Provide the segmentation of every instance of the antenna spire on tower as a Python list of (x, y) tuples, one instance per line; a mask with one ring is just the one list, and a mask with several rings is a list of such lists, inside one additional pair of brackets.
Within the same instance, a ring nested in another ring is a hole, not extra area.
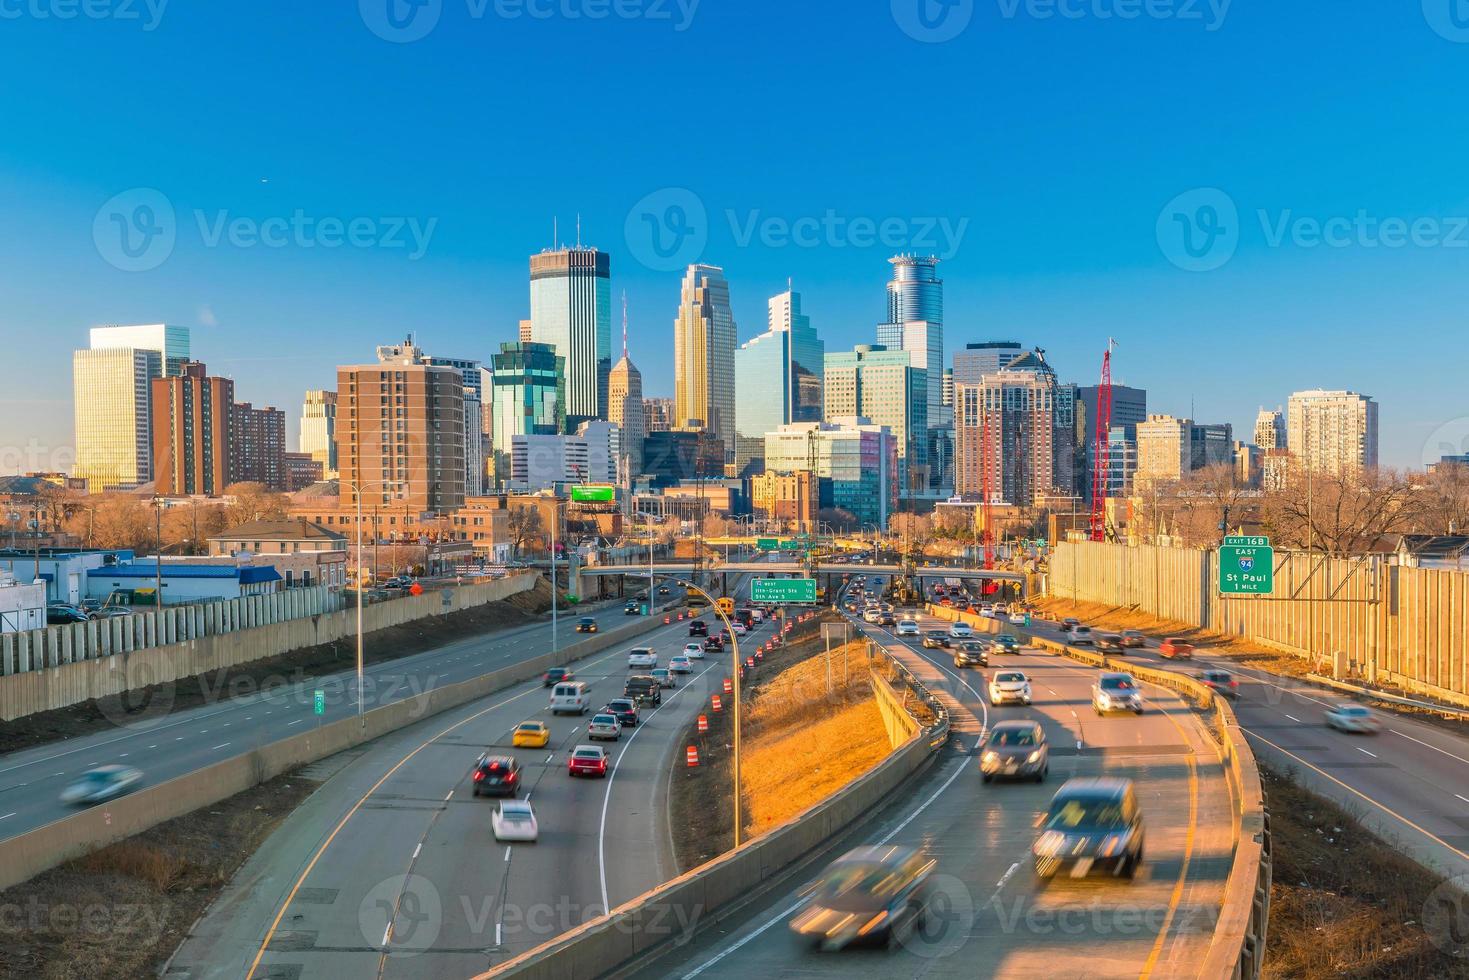
[(576, 234), (577, 248), (581, 249), (582, 245), (581, 238), (581, 217), (579, 213), (576, 214)]
[(625, 288), (622, 295), (622, 328), (623, 350), (623, 358), (626, 359), (628, 355), (627, 340), (627, 296)]

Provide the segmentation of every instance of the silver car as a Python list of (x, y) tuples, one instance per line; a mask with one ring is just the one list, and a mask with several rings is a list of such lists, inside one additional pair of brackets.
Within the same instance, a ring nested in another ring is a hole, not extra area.
[(1377, 716), (1365, 706), (1344, 703), (1335, 705), (1326, 712), (1325, 716), (1328, 726), (1347, 733), (1364, 734), (1376, 734), (1381, 728), (1381, 723)]
[(1092, 688), (1092, 701), (1095, 712), (1100, 716), (1113, 711), (1130, 711), (1139, 715), (1143, 713), (1143, 703), (1139, 685), (1130, 674), (1122, 672), (1106, 672), (1101, 674)]
[(141, 770), (123, 765), (107, 765), (92, 769), (82, 774), (80, 778), (66, 787), (60, 798), (63, 803), (86, 804), (108, 801), (129, 791), (141, 783), (143, 776)]
[(609, 713), (599, 713), (593, 716), (587, 727), (587, 735), (590, 740), (620, 740), (621, 724), (617, 716)]

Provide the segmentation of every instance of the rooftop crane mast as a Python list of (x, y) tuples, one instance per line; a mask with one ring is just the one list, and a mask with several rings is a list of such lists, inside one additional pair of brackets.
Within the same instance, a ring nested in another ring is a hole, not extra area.
[(1109, 434), (1112, 415), (1113, 399), (1111, 372), (1111, 355), (1116, 346), (1115, 339), (1109, 338), (1102, 362), (1100, 382), (1097, 396), (1095, 417), (1092, 421), (1094, 432), (1092, 459), (1091, 508), (1089, 526), (1089, 536), (1091, 541), (1104, 541), (1106, 537), (1106, 502), (1110, 481), (1110, 445)]

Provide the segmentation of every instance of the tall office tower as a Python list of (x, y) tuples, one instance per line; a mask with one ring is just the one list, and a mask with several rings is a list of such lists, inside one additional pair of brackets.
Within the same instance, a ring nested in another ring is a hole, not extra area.
[(978, 384), (984, 375), (996, 373), (1018, 358), (1024, 356), (1026, 352), (1020, 343), (1012, 341), (986, 341), (966, 344), (963, 349), (953, 351), (953, 380), (955, 384), (961, 383)]
[(1279, 410), (1261, 409), (1257, 415), (1254, 430), (1255, 443), (1263, 452), (1286, 449), (1287, 438), (1286, 427), (1283, 413)]
[(337, 433), (341, 501), (352, 505), (360, 498), (364, 506), (402, 508), (406, 511), (443, 513), (462, 506), (465, 495), (464, 407), (462, 373), (456, 368), (423, 364), (418, 349), (379, 348), (379, 363), (338, 367), (339, 407)]
[(682, 283), (680, 304), (675, 323), (675, 404), (674, 427), (703, 429), (716, 435), (724, 442), (727, 456), (733, 452), (736, 432), (735, 401), (735, 369), (736, 327), (730, 304), (729, 287), (721, 268), (700, 264), (689, 265)]
[(624, 349), (623, 356), (613, 368), (609, 377), (609, 421), (619, 427), (623, 434), (622, 451), (626, 461), (625, 472), (629, 483), (641, 474), (643, 465), (643, 442), (646, 436), (641, 376)]
[(460, 372), (464, 404), (465, 490), (466, 496), (480, 496), (484, 490), (487, 435), (484, 424), (484, 371), (479, 360), (422, 355), (421, 362), (432, 366), (451, 367)]
[(888, 349), (881, 345), (858, 345), (852, 352), (826, 353), (824, 364), (824, 419), (861, 417), (888, 428), (895, 441), (899, 468), (899, 485), (904, 496), (928, 486), (927, 450), (928, 446), (928, 372), (914, 364), (908, 352)]
[(500, 351), (491, 357), (491, 468), (496, 486), (502, 486), (511, 479), (513, 439), (518, 435), (553, 435), (563, 433), (566, 425), (565, 404), (565, 360), (551, 344), (531, 343), (502, 343)]
[(941, 392), (942, 396), (941, 400), (943, 406), (952, 408), (953, 401), (954, 372), (953, 368), (945, 368), (943, 372)]
[(1318, 389), (1293, 393), (1287, 403), (1287, 447), (1294, 458), (1310, 469), (1334, 473), (1348, 472), (1378, 466), (1378, 404), (1369, 396), (1349, 391), (1327, 391)]
[(769, 300), (769, 329), (745, 343), (735, 352), (736, 406), (735, 464), (741, 475), (751, 463), (763, 459), (765, 434), (791, 422), (819, 421), (823, 413), (822, 388), (825, 348), (806, 316), (800, 312), (800, 295), (790, 290)]
[(942, 404), (943, 342), (943, 301), (942, 282), (936, 275), (937, 258), (902, 254), (888, 260), (893, 267), (893, 277), (887, 285), (887, 321), (877, 327), (877, 343), (890, 350), (901, 349), (910, 353), (915, 367), (928, 371), (928, 418), (938, 418)]
[(335, 429), (337, 410), (337, 392), (330, 390), (308, 390), (305, 395), (300, 423), (298, 450), (321, 464), (325, 479), (334, 478), (337, 468)]
[(574, 248), (549, 249), (530, 257), (530, 341), (554, 346), (555, 352), (565, 359), (565, 418), (571, 429), (582, 421), (607, 418), (607, 385), (611, 364), (611, 315), (609, 254), (579, 245)]
[(154, 349), (107, 348), (74, 351), (73, 364), (75, 444), (76, 460), (71, 474), (87, 481), (88, 491), (97, 492), (112, 488), (130, 489), (151, 480), (151, 380), (162, 375), (162, 354)]
[(1179, 419), (1168, 415), (1152, 414), (1144, 422), (1136, 424), (1137, 464), (1134, 483), (1140, 489), (1156, 483), (1177, 482), (1190, 472), (1217, 465), (1234, 465), (1235, 458), (1231, 424), (1199, 424), (1190, 419)]
[(141, 325), (111, 325), (91, 328), (90, 333), (90, 346), (91, 350), (116, 349), (150, 350), (158, 352), (161, 358), (162, 373), (168, 376), (175, 376), (182, 373), (183, 366), (191, 361), (189, 328), (162, 324)]
[(842, 508), (853, 514), (857, 521), (884, 526), (898, 502), (897, 450), (893, 434), (886, 426), (870, 423), (867, 419), (847, 417), (812, 423), (790, 423), (766, 435), (765, 457), (768, 474), (815, 474), (819, 489), (819, 506)]
[(235, 383), (229, 379), (209, 376), (203, 363), (191, 362), (184, 365), (181, 375), (151, 379), (152, 425), (152, 470), (157, 493), (164, 496), (187, 495), (219, 496), (232, 481), (232, 431)]
[(674, 400), (670, 398), (645, 398), (643, 402), (645, 433), (670, 431), (675, 425), (675, 417)]
[(230, 474), (231, 482), (248, 482), (259, 483), (276, 492), (285, 492), (289, 485), (285, 461), (285, 413), (270, 406), (257, 409), (249, 402), (236, 402), (231, 409), (231, 424), (230, 447), (231, 451)]
[(985, 375), (975, 384), (955, 379), (955, 492), (982, 498), (987, 484), (992, 502), (1032, 507), (1049, 498), (1074, 496), (1077, 489), (1076, 386), (1059, 384), (1051, 367), (1037, 351), (1012, 360), (998, 372)]

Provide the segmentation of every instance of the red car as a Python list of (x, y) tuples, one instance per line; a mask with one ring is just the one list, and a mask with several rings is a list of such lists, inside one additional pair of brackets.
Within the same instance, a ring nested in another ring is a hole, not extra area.
[(601, 746), (578, 745), (572, 751), (568, 761), (568, 774), (573, 777), (586, 775), (605, 777), (608, 770), (608, 756)]
[(1165, 639), (1161, 644), (1159, 648), (1160, 655), (1168, 659), (1192, 659), (1193, 646), (1186, 641), (1179, 638), (1170, 637)]

